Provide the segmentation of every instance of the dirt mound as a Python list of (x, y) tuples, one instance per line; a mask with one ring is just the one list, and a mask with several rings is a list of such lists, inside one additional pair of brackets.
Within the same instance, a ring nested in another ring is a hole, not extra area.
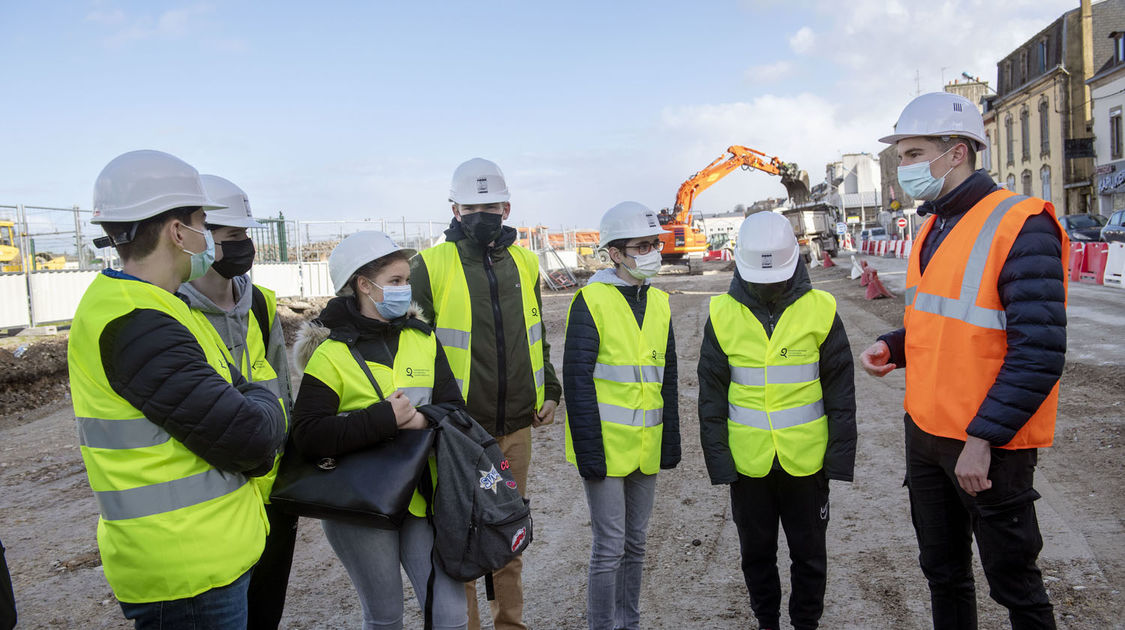
[(52, 337), (19, 339), (17, 343), (0, 349), (0, 424), (6, 424), (5, 418), (40, 407), (65, 397), (68, 393), (67, 372), (67, 334)]
[(297, 332), (302, 324), (316, 317), (331, 298), (321, 297), (317, 298), (293, 299), (280, 299), (278, 305), (278, 317), (282, 325), (285, 336), (286, 345), (291, 347), (295, 342)]

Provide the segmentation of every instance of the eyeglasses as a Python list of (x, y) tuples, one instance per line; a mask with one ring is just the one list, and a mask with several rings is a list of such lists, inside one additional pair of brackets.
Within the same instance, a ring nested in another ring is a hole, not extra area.
[(662, 251), (664, 247), (664, 242), (659, 240), (655, 240), (657, 241), (645, 242), (635, 245), (626, 245), (625, 250), (635, 249), (639, 254), (643, 255), (647, 254), (653, 250)]

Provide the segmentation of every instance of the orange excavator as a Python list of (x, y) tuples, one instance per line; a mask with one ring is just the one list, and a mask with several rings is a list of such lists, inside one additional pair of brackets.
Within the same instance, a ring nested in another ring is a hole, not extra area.
[(807, 173), (799, 170), (795, 163), (784, 163), (780, 159), (746, 147), (736, 145), (728, 148), (729, 156), (721, 155), (706, 167), (691, 177), (680, 186), (672, 213), (665, 209), (659, 214), (662, 225), (668, 231), (659, 236), (663, 242), (662, 258), (665, 264), (687, 264), (691, 275), (701, 274), (703, 254), (709, 246), (704, 232), (692, 225), (692, 205), (696, 196), (737, 168), (744, 170), (756, 169), (770, 174), (780, 176), (791, 200), (795, 205), (807, 202), (810, 196)]

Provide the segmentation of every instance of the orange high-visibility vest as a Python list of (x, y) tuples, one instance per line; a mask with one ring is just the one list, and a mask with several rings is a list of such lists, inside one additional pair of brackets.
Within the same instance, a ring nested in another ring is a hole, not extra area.
[[(967, 439), (966, 430), (995, 381), (1007, 354), (1006, 316), (998, 290), (999, 275), (1014, 242), (1027, 219), (1046, 210), (1054, 218), (1054, 206), (1049, 202), (999, 189), (982, 199), (957, 222), (930, 260), (923, 275), (920, 270), (921, 246), (914, 248), (908, 262), (905, 317), (906, 392), (904, 406), (917, 425), (929, 434), (961, 440)], [(1003, 448), (1012, 449), (1046, 447), (1052, 444), (1058, 401), (1058, 382), (1032, 417)], [(936, 219), (932, 216), (921, 229), (915, 242), (924, 243)], [(1060, 225), (1062, 264), (1065, 270), (1069, 241)]]

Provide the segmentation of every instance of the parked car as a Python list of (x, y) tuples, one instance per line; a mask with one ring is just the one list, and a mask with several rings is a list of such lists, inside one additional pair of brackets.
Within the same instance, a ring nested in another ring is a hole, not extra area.
[(1125, 242), (1125, 210), (1119, 210), (1110, 215), (1107, 224), (1101, 228), (1101, 240), (1108, 242)]
[(865, 229), (860, 232), (859, 240), (872, 240), (877, 241), (884, 240), (888, 240), (889, 238), (885, 228), (881, 227), (875, 227), (873, 228)]
[(1062, 215), (1059, 220), (1071, 241), (1101, 241), (1101, 228), (1106, 224), (1107, 219), (1101, 215), (1083, 214)]

